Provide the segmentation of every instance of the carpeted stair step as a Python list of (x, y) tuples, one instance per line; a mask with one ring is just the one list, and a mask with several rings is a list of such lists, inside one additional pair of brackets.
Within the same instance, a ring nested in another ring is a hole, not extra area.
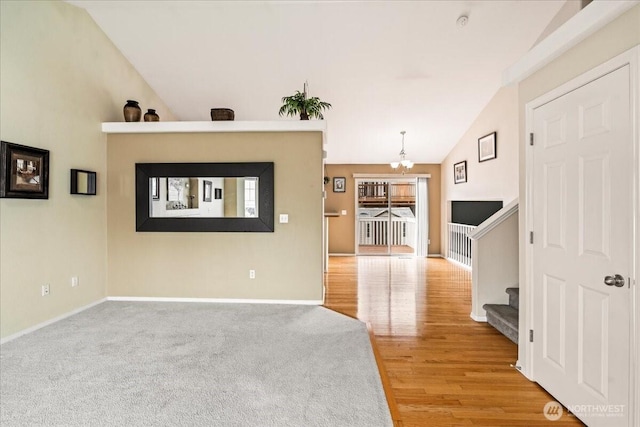
[(519, 288), (513, 287), (515, 288), (508, 288), (507, 287), (506, 292), (509, 296), (509, 305), (517, 310), (519, 310)]
[(518, 310), (509, 305), (497, 304), (486, 304), (482, 307), (486, 310), (487, 316), (487, 322), (516, 344), (518, 343), (518, 321), (519, 317)]

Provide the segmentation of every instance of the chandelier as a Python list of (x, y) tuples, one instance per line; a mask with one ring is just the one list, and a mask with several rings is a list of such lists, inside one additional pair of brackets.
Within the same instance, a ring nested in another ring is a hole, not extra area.
[(397, 169), (402, 166), (402, 174), (405, 174), (405, 172), (413, 167), (414, 163), (406, 158), (406, 155), (404, 145), (404, 138), (406, 131), (401, 131), (402, 139), (402, 148), (399, 154), (400, 158), (400, 161), (389, 162), (393, 169)]

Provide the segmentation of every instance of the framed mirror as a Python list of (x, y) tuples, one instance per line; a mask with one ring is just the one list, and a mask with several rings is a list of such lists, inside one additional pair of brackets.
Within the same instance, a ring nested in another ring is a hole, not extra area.
[(87, 195), (96, 195), (96, 190), (97, 176), (96, 172), (89, 171), (76, 169), (71, 169), (70, 186), (70, 194)]
[(258, 162), (255, 163), (136, 163), (136, 230), (156, 232), (274, 232), (274, 162)]

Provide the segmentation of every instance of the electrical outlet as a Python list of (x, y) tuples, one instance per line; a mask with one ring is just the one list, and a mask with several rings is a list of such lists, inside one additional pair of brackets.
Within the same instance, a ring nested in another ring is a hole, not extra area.
[(249, 270), (249, 278), (251, 279), (255, 279), (256, 275), (256, 271), (254, 270)]
[(345, 216), (346, 214), (347, 216), (347, 210), (342, 210), (341, 213), (341, 215)]
[(75, 276), (71, 278), (71, 287), (75, 287), (79, 286), (79, 280), (78, 276)]
[(46, 285), (42, 285), (41, 290), (41, 294), (42, 296), (46, 296), (50, 294), (50, 285), (48, 284), (44, 284)]
[(289, 220), (288, 215), (289, 214), (280, 214), (279, 218), (279, 222), (282, 223), (288, 223)]

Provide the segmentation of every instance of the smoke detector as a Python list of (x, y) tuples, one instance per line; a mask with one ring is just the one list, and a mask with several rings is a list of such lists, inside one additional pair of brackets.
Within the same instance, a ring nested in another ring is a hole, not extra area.
[(456, 23), (459, 28), (461, 28), (467, 25), (469, 19), (468, 16), (464, 15), (462, 15), (457, 19)]

